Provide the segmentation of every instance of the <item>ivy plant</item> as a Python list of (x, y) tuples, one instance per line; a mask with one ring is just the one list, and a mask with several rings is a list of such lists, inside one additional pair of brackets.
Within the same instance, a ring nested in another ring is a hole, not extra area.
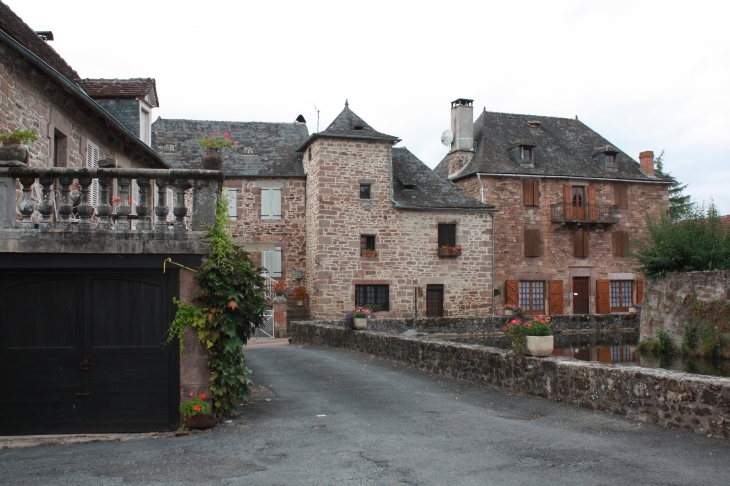
[(225, 224), (229, 222), (227, 202), (219, 195), (217, 202), (216, 222), (207, 235), (211, 240), (211, 251), (207, 260), (199, 267), (196, 276), (200, 289), (194, 296), (197, 306), (175, 301), (178, 309), (168, 335), (168, 343), (176, 338), (181, 339), (188, 324), (197, 331), (200, 340), (208, 350), (208, 366), (211, 372), (210, 386), (214, 412), (219, 415), (228, 416), (235, 415), (235, 404), (248, 397), (250, 392), (252, 370), (245, 366), (243, 348), (257, 327), (263, 324), (266, 307), (264, 279), (261, 275), (260, 270), (251, 260), (248, 253), (232, 242)]

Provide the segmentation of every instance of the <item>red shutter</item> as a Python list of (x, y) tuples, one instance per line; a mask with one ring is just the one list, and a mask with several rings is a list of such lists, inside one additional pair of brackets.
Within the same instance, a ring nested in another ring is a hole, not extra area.
[(596, 194), (596, 190), (595, 186), (588, 186), (587, 190), (588, 196), (588, 216), (590, 221), (596, 221), (597, 219)]
[(505, 294), (505, 304), (515, 306), (519, 304), (519, 281), (506, 281), (505, 284), (506, 289)]
[(598, 280), (596, 283), (596, 314), (610, 314), (610, 280)]
[(549, 281), (549, 313), (552, 315), (564, 314), (564, 304), (563, 285), (563, 281), (559, 280)]
[(636, 284), (637, 288), (637, 290), (636, 303), (641, 304), (642, 304), (643, 300), (643, 288), (644, 284), (643, 280), (637, 280)]

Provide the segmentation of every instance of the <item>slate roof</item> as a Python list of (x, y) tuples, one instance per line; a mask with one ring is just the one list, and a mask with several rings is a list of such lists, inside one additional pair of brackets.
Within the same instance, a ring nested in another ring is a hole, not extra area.
[[(455, 184), (437, 175), (427, 166), (406, 148), (392, 148), (393, 188), (393, 197), (396, 208), (411, 209), (449, 209), (480, 210), (485, 211), (494, 210), (495, 206), (482, 203), (476, 199), (464, 195)], [(415, 189), (411, 191), (404, 191), (404, 185), (415, 185)]]
[(91, 79), (88, 78), (79, 80), (79, 85), (93, 98), (97, 99), (134, 98), (140, 96), (145, 98), (151, 91), (153, 94), (154, 106), (158, 106), (157, 101), (156, 81), (152, 78), (109, 79)]
[[(489, 112), (484, 111), (474, 123), (474, 138), (477, 144), (476, 152), (472, 158), (452, 180), (479, 173), (490, 174), (517, 174), (571, 177), (618, 179), (661, 182), (666, 180), (660, 176), (648, 176), (641, 171), (637, 162), (579, 120), (553, 117)], [(521, 167), (508, 150), (519, 145), (534, 145), (534, 167)], [(591, 156), (604, 151), (616, 152), (617, 170), (607, 170)], [(448, 177), (448, 155), (433, 170), (442, 177)], [(539, 128), (530, 128), (529, 122), (539, 122)]]
[(47, 42), (42, 40), (34, 31), (4, 3), (0, 2), (0, 28), (20, 44), (33, 53), (72, 82), (76, 82), (80, 79), (78, 74), (66, 62)]
[(344, 109), (324, 131), (312, 134), (297, 150), (303, 152), (306, 148), (314, 139), (322, 137), (341, 138), (348, 138), (389, 141), (393, 143), (399, 141), (398, 137), (379, 132), (373, 128), (349, 108), (349, 103), (346, 101)]
[(237, 141), (238, 145), (234, 150), (222, 149), (224, 160), (222, 170), (228, 177), (245, 176), (259, 176), (304, 177), (302, 154), (295, 151), (308, 137), (308, 130), (305, 124), (296, 122), (285, 123), (212, 121), (158, 118), (152, 125), (152, 145), (172, 168), (202, 168), (201, 158), (206, 150), (197, 144), (197, 140), (214, 132), (221, 136), (225, 133), (229, 133), (232, 140)]

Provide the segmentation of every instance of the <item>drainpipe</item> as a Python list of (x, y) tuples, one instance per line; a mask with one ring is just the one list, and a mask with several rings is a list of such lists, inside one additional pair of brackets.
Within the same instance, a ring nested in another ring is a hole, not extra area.
[[(494, 238), (495, 234), (494, 212), (490, 212), (491, 220), (491, 231), (492, 253), (492, 300), (492, 317), (496, 316), (495, 315), (494, 297), (495, 273), (495, 242)], [(481, 174), (477, 172), (477, 176), (480, 187), (480, 199), (483, 204), (484, 202), (484, 190), (483, 185), (481, 179)]]

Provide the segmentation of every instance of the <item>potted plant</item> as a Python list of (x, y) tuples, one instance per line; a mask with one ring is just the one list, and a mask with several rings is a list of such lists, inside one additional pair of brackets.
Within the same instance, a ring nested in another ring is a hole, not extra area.
[[(13, 129), (13, 126), (8, 126), (8, 131), (0, 131), (0, 142), (2, 142), (3, 147), (0, 147), (0, 166), (25, 166), (28, 152), (21, 144), (26, 144), (37, 139), (36, 131), (32, 130), (27, 130)], [(0, 124), (0, 130), (2, 130), (2, 126)]]
[(507, 316), (517, 316), (524, 317), (524, 310), (517, 305), (512, 305), (506, 304), (504, 307), (504, 315)]
[(542, 357), (551, 355), (554, 347), (554, 341), (550, 324), (551, 318), (548, 316), (537, 316), (532, 320), (524, 322), (518, 319), (513, 320), (507, 325), (502, 327), (507, 334), (510, 348), (515, 354), (521, 355), (526, 353), (536, 357)]
[[(35, 131), (30, 129), (26, 130), (16, 129), (11, 125), (8, 126), (8, 131), (0, 132), (0, 142), (2, 142), (3, 146), (15, 146), (28, 143), (37, 139), (37, 135)], [(2, 129), (1, 124), (0, 129)]]
[(362, 330), (367, 328), (367, 319), (369, 319), (371, 315), (371, 311), (364, 307), (356, 306), (344, 314), (341, 323), (344, 328), (348, 330)]
[(309, 296), (307, 290), (305, 286), (299, 286), (295, 288), (293, 294), (294, 299), (297, 301), (297, 305), (302, 306), (304, 302)]
[(217, 420), (211, 414), (211, 405), (205, 400), (206, 396), (203, 392), (196, 397), (191, 391), (190, 396), (194, 398), (181, 403), (180, 410), (187, 426), (192, 429), (206, 429), (217, 425)]
[(238, 144), (237, 142), (233, 141), (228, 133), (224, 133), (222, 137), (218, 137), (218, 132), (212, 132), (210, 137), (205, 137), (205, 133), (200, 133), (204, 138), (197, 140), (197, 144), (208, 149), (202, 158), (203, 166), (206, 170), (220, 170), (223, 160), (220, 152), (221, 148), (226, 148), (231, 149), (235, 148)]
[(629, 306), (628, 311), (630, 313), (636, 313), (640, 312), (641, 308), (641, 304), (633, 304), (633, 303)]
[(462, 246), (459, 244), (453, 247), (448, 244), (444, 245), (444, 246), (437, 248), (437, 252), (438, 256), (445, 257), (457, 257), (461, 255), (462, 251)]
[(377, 258), (377, 254), (376, 250), (372, 249), (365, 249), (361, 250), (361, 257), (366, 258)]
[(286, 287), (286, 283), (283, 281), (277, 281), (273, 288), (274, 291), (277, 296), (283, 296), (285, 292)]

